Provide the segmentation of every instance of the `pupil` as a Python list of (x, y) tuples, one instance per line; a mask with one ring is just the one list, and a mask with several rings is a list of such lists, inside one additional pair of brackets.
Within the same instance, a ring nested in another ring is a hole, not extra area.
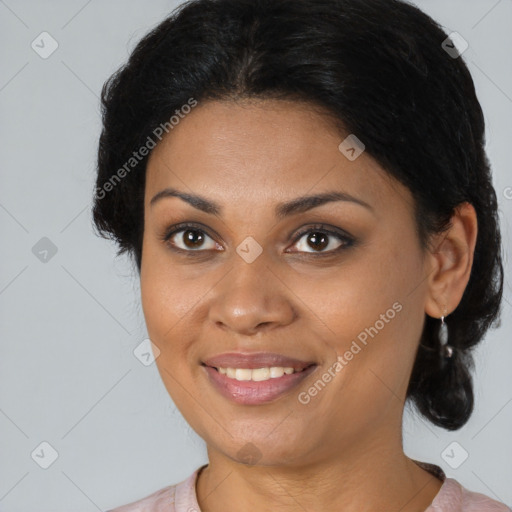
[(317, 246), (312, 248), (321, 250), (327, 246), (328, 245), (327, 238), (328, 238), (324, 233), (318, 232), (313, 232), (308, 238), (308, 242), (312, 242), (312, 244), (316, 244)]
[[(324, 249), (328, 245), (327, 236), (323, 233), (319, 232), (315, 232), (310, 234), (308, 238), (308, 242), (314, 248), (320, 250)], [(185, 244), (190, 247), (196, 247), (201, 245), (204, 240), (202, 234), (195, 230), (188, 230), (184, 232), (185, 236)]]
[(200, 245), (203, 241), (203, 237), (201, 233), (197, 231), (193, 230), (188, 230), (184, 232), (185, 236), (185, 245), (187, 245), (190, 247), (194, 247)]

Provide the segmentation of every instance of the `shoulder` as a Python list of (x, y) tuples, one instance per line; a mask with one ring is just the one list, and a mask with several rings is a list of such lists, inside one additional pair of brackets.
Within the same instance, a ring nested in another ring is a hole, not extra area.
[(107, 512), (176, 512), (176, 510), (199, 510), (195, 490), (195, 484), (198, 473), (204, 466), (195, 471), (186, 479), (176, 484), (164, 487), (141, 499), (116, 508), (107, 510)]
[(481, 493), (471, 491), (462, 486), (458, 481), (452, 478), (446, 478), (439, 492), (426, 512), (512, 512), (508, 506)]
[(161, 489), (139, 500), (109, 510), (106, 512), (175, 512), (175, 491), (176, 485), (172, 485)]

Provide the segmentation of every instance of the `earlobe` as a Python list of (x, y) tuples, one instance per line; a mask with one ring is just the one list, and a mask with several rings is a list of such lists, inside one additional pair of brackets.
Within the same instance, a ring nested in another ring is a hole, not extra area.
[(428, 259), (430, 267), (428, 282), (428, 293), (426, 298), (425, 311), (428, 315), (439, 319), (443, 314), (449, 315), (459, 304), (470, 277), (477, 237), (477, 218), (475, 210), (471, 204), (466, 202), (458, 206), (452, 216), (449, 229), (438, 236)]

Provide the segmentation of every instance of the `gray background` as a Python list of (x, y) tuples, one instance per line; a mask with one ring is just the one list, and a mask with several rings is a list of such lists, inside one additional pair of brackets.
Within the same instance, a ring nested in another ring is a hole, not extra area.
[[(0, 1), (1, 66), (0, 91), (1, 188), (0, 193), (1, 258), (0, 277), (0, 511), (97, 511), (134, 501), (162, 487), (182, 480), (207, 459), (204, 445), (172, 405), (154, 364), (146, 367), (132, 353), (146, 335), (136, 274), (127, 258), (114, 259), (114, 244), (93, 235), (90, 214), (97, 140), (100, 128), (98, 97), (103, 82), (125, 60), (137, 41), (180, 2), (166, 1), (75, 0), (44, 2), (21, 0)], [(512, 106), (512, 77), (510, 53), (512, 46), (512, 0), (417, 0), (417, 5), (441, 23), (447, 32), (458, 31), (470, 44), (463, 57), (470, 66), (487, 121), (487, 150), (493, 167), (494, 183), (499, 197), (507, 277), (502, 326), (490, 332), (476, 352), (476, 411), (467, 425), (457, 432), (444, 432), (407, 411), (404, 426), (404, 445), (409, 456), (437, 464), (469, 489), (482, 492), (512, 505), (512, 391), (510, 369), (512, 361), (510, 264), (512, 185), (510, 146)], [(44, 60), (30, 46), (43, 30), (49, 32), (59, 45), (53, 54)], [(32, 251), (43, 236), (51, 240), (58, 252), (43, 262)], [(38, 465), (48, 459), (50, 451), (37, 449), (44, 440), (58, 452), (58, 459), (46, 470)], [(463, 448), (470, 455), (456, 470), (448, 465), (446, 454), (460, 461)]]

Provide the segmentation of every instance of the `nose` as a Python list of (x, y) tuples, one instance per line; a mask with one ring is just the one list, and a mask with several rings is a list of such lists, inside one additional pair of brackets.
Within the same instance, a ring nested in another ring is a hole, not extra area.
[(236, 255), (233, 269), (217, 285), (213, 290), (215, 294), (210, 303), (209, 316), (210, 322), (218, 328), (231, 331), (238, 334), (249, 336), (276, 328), (283, 327), (292, 323), (296, 316), (296, 310), (293, 305), (293, 293), (288, 287), (282, 276), (278, 275), (277, 269), (270, 268), (267, 260), (262, 253), (254, 262), (248, 263)]

